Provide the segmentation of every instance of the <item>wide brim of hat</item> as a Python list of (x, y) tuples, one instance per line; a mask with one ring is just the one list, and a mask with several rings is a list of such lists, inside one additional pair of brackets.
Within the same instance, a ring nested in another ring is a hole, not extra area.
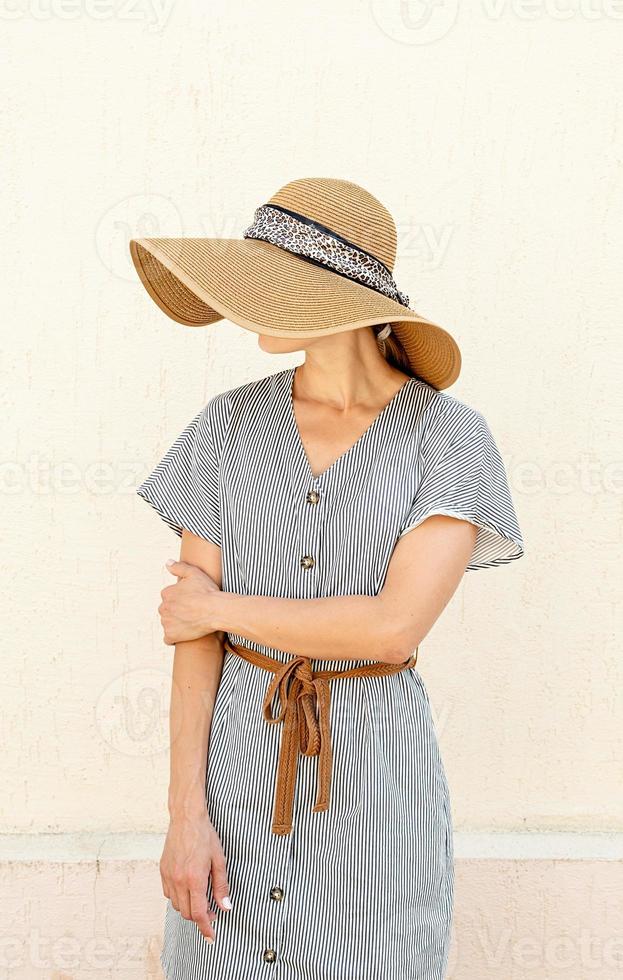
[(391, 322), (393, 332), (403, 347), (415, 374), (437, 389), (446, 388), (456, 380), (460, 371), (461, 357), (457, 343), (446, 330), (374, 290), (299, 257), (268, 242), (253, 239), (156, 238), (130, 240), (131, 256), (139, 277), (153, 300), (171, 319), (188, 326), (206, 326), (224, 318), (256, 333), (282, 337), (308, 338)]

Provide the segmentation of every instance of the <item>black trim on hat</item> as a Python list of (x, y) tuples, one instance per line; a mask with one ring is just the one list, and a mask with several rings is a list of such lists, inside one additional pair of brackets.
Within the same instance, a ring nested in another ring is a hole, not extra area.
[(363, 253), (377, 262), (385, 269), (389, 276), (393, 278), (392, 270), (376, 256), (364, 249), (360, 246), (352, 242), (320, 223), (285, 207), (268, 202), (265, 206), (281, 211), (314, 228)]

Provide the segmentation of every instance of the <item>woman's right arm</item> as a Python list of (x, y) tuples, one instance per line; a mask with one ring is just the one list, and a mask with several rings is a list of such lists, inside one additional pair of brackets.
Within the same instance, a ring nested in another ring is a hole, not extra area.
[[(197, 639), (176, 644), (174, 653), (170, 715), (170, 779), (168, 801), (170, 823), (160, 864), (163, 892), (185, 919), (194, 920), (209, 943), (215, 938), (212, 923), (216, 914), (207, 907), (207, 887), (211, 876), (213, 896), (220, 907), (228, 911), (228, 888), (225, 859), (220, 841), (208, 815), (205, 792), (207, 752), (214, 703), (221, 677), (224, 654), (222, 631)], [(180, 557), (202, 568), (221, 587), (221, 553), (216, 545), (183, 530)]]

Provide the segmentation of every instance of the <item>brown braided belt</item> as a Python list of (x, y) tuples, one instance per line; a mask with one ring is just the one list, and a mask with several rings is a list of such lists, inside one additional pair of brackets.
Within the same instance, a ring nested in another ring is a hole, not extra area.
[[(341, 671), (337, 670), (311, 671), (310, 658), (297, 656), (283, 662), (245, 646), (231, 643), (226, 637), (223, 648), (253, 664), (274, 674), (263, 701), (263, 716), (269, 724), (284, 722), (280, 745), (272, 830), (276, 834), (289, 834), (291, 830), (298, 755), (318, 756), (317, 794), (313, 812), (328, 810), (332, 767), (332, 753), (330, 733), (330, 680), (343, 677), (391, 675), (414, 666), (417, 660), (417, 650), (406, 662), (394, 664), (373, 661), (365, 665)], [(279, 695), (280, 709), (278, 716), (273, 715), (271, 705), (276, 691)]]

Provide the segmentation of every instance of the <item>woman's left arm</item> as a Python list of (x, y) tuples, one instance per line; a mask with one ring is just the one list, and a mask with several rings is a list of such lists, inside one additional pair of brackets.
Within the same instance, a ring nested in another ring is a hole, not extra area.
[(202, 570), (185, 562), (173, 562), (168, 569), (179, 578), (177, 583), (163, 590), (160, 610), (165, 642), (170, 645), (221, 630), (241, 635), (249, 640), (312, 659), (350, 660), (355, 659), (400, 663), (408, 659), (430, 630), (458, 587), (474, 547), (478, 527), (467, 521), (443, 515), (433, 515), (401, 537), (394, 550), (382, 590), (376, 596), (352, 595), (307, 599), (295, 599), (222, 592)]

